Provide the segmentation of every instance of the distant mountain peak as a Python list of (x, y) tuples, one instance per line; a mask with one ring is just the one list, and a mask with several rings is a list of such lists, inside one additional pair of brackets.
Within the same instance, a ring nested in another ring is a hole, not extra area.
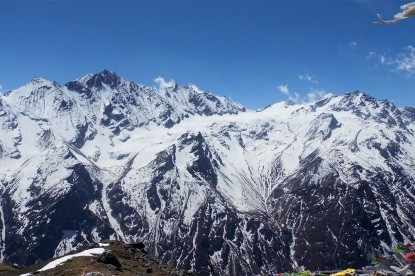
[(374, 98), (371, 96), (360, 91), (355, 90), (357, 91), (347, 93), (343, 96), (342, 96), (340, 101), (337, 105), (335, 109), (341, 109), (348, 110), (352, 109), (354, 110), (357, 108), (363, 108), (369, 105), (375, 107), (375, 108), (379, 106), (379, 101)]
[(122, 78), (118, 76), (114, 71), (109, 71), (111, 70), (104, 69), (104, 70), (94, 75), (100, 76), (106, 78), (120, 79)]
[(345, 93), (344, 97), (347, 98), (358, 98), (365, 99), (376, 100), (376, 99), (369, 95), (361, 91), (357, 90), (350, 92)]
[(49, 81), (45, 79), (40, 77), (35, 77), (31, 79), (30, 83), (37, 83), (45, 82)]
[(117, 88), (122, 82), (124, 80), (114, 72), (105, 69), (101, 72), (96, 74), (91, 74), (87, 75), (84, 77), (77, 80), (78, 81), (84, 84), (89, 88), (103, 89), (106, 85), (107, 86), (113, 89)]
[(48, 90), (58, 90), (62, 87), (61, 86), (60, 84), (54, 81), (52, 81), (39, 77), (34, 77), (34, 78), (30, 80), (27, 84), (17, 89), (9, 91), (4, 95), (8, 98), (12, 98), (16, 99), (21, 97), (23, 98), (27, 98), (34, 94), (38, 94), (40, 91), (44, 92)]
[(48, 80), (40, 77), (36, 77), (32, 78), (28, 85), (37, 86), (37, 87), (46, 86), (55, 86), (59, 87), (60, 86), (57, 82)]
[(99, 73), (92, 74), (88, 74), (82, 77), (69, 82), (64, 85), (70, 90), (75, 91), (79, 93), (86, 94), (89, 98), (92, 94), (92, 90), (102, 90), (106, 88), (106, 87), (114, 90), (120, 87), (126, 81), (115, 73), (115, 72), (105, 69)]

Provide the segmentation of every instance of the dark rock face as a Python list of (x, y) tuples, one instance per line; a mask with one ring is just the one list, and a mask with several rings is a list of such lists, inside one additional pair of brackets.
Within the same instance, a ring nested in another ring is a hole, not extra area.
[(73, 81), (66, 84), (65, 85), (69, 90), (82, 94), (85, 98), (90, 99), (93, 95), (93, 93), (91, 89), (81, 83), (77, 81)]
[[(52, 258), (57, 247), (65, 233), (69, 228), (73, 234), (74, 244), (81, 243), (85, 238), (92, 239), (91, 235), (93, 228), (98, 226), (99, 231), (107, 238), (115, 232), (99, 219), (89, 209), (85, 208), (87, 203), (96, 199), (100, 196), (97, 193), (98, 189), (102, 189), (101, 183), (94, 183), (85, 167), (77, 165), (73, 168), (73, 172), (66, 180), (69, 185), (67, 192), (58, 196), (50, 194), (39, 193), (40, 189), (37, 185), (43, 183), (33, 183), (30, 189), (32, 194), (32, 198), (27, 205), (28, 211), (24, 214), (28, 221), (21, 221), (14, 215), (15, 203), (10, 197), (7, 190), (2, 194), (2, 205), (6, 224), (8, 225), (6, 234), (8, 239), (13, 240), (13, 243), (7, 243), (5, 250), (6, 257), (5, 261), (9, 263), (15, 263), (21, 265), (30, 265), (45, 259)], [(25, 228), (22, 233), (19, 231), (24, 223), (28, 223), (29, 227)], [(27, 239), (27, 237), (35, 237), (34, 240)], [(6, 185), (13, 185), (13, 183), (9, 183)]]
[(415, 108), (410, 107), (406, 107), (403, 109), (403, 113), (409, 118), (411, 122), (415, 122)]
[(196, 179), (196, 175), (200, 175), (209, 183), (213, 184), (213, 187), (216, 187), (217, 183), (217, 179), (216, 170), (219, 167), (217, 161), (213, 157), (213, 155), (209, 149), (201, 133), (200, 132), (195, 136), (190, 137), (194, 143), (191, 149), (191, 153), (193, 153), (196, 159), (187, 169), (189, 173), (193, 175)]
[[(361, 180), (355, 183), (343, 183), (334, 171), (316, 181), (311, 180), (313, 173), (319, 173), (320, 162), (316, 160), (306, 165), (303, 169), (273, 192), (268, 203), (274, 211), (276, 221), (290, 229), (295, 240), (293, 244), (297, 261), (308, 268), (315, 270), (330, 268), (340, 269), (348, 265), (354, 267), (366, 266), (377, 252), (382, 252), (381, 243), (391, 244), (393, 239), (403, 243), (404, 237), (415, 235), (405, 226), (407, 222), (401, 219), (397, 211), (399, 203), (405, 196), (391, 190), (390, 186), (407, 186), (411, 191), (415, 189), (404, 182), (387, 183), (388, 177), (382, 173), (374, 175), (357, 167), (353, 169), (360, 174), (368, 174), (369, 180)], [(411, 212), (415, 211), (413, 207), (406, 206), (402, 211), (409, 217)], [(385, 211), (389, 220), (385, 222), (383, 214)], [(287, 186), (290, 190), (289, 194), (283, 191)], [(390, 228), (394, 230), (390, 233)]]
[(121, 78), (114, 73), (107, 70), (105, 70), (101, 72), (101, 73), (93, 75), (86, 83), (87, 87), (91, 88), (94, 87), (98, 89), (99, 90), (103, 89), (105, 85), (106, 85), (113, 89), (117, 88), (117, 87), (121, 82)]

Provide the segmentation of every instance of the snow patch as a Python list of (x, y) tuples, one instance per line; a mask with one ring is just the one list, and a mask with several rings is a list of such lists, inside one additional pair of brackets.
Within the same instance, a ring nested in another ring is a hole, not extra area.
[(89, 249), (78, 253), (62, 257), (51, 262), (42, 268), (37, 271), (40, 272), (45, 271), (51, 269), (52, 269), (60, 265), (61, 265), (68, 260), (77, 257), (92, 257), (92, 256), (101, 254), (106, 250), (103, 248), (92, 248), (94, 249)]

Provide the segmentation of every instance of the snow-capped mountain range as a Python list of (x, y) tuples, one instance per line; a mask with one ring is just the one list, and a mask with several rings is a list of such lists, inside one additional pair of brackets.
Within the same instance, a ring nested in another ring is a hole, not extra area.
[(290, 271), (304, 267), (308, 269), (340, 268), (346, 265), (361, 266), (401, 242), (415, 241), (415, 108), (398, 108), (387, 101), (380, 101), (359, 92), (337, 96), (331, 95), (317, 102), (305, 104), (277, 103), (259, 111), (251, 111), (225, 98), (201, 91), (195, 86), (180, 87), (176, 84), (159, 89), (137, 85), (106, 70), (62, 85), (39, 78), (0, 97), (0, 215), (1, 237), (0, 259), (4, 262), (28, 265), (50, 257), (62, 255), (84, 241), (97, 241), (109, 238), (144, 242), (151, 253), (175, 266), (206, 275), (212, 270), (231, 275), (253, 275), (268, 271)]

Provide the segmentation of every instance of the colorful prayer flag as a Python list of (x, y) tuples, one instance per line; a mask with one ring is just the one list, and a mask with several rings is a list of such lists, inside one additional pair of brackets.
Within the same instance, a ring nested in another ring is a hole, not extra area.
[(405, 247), (409, 249), (410, 248), (413, 246), (411, 243), (408, 243), (404, 245)]

